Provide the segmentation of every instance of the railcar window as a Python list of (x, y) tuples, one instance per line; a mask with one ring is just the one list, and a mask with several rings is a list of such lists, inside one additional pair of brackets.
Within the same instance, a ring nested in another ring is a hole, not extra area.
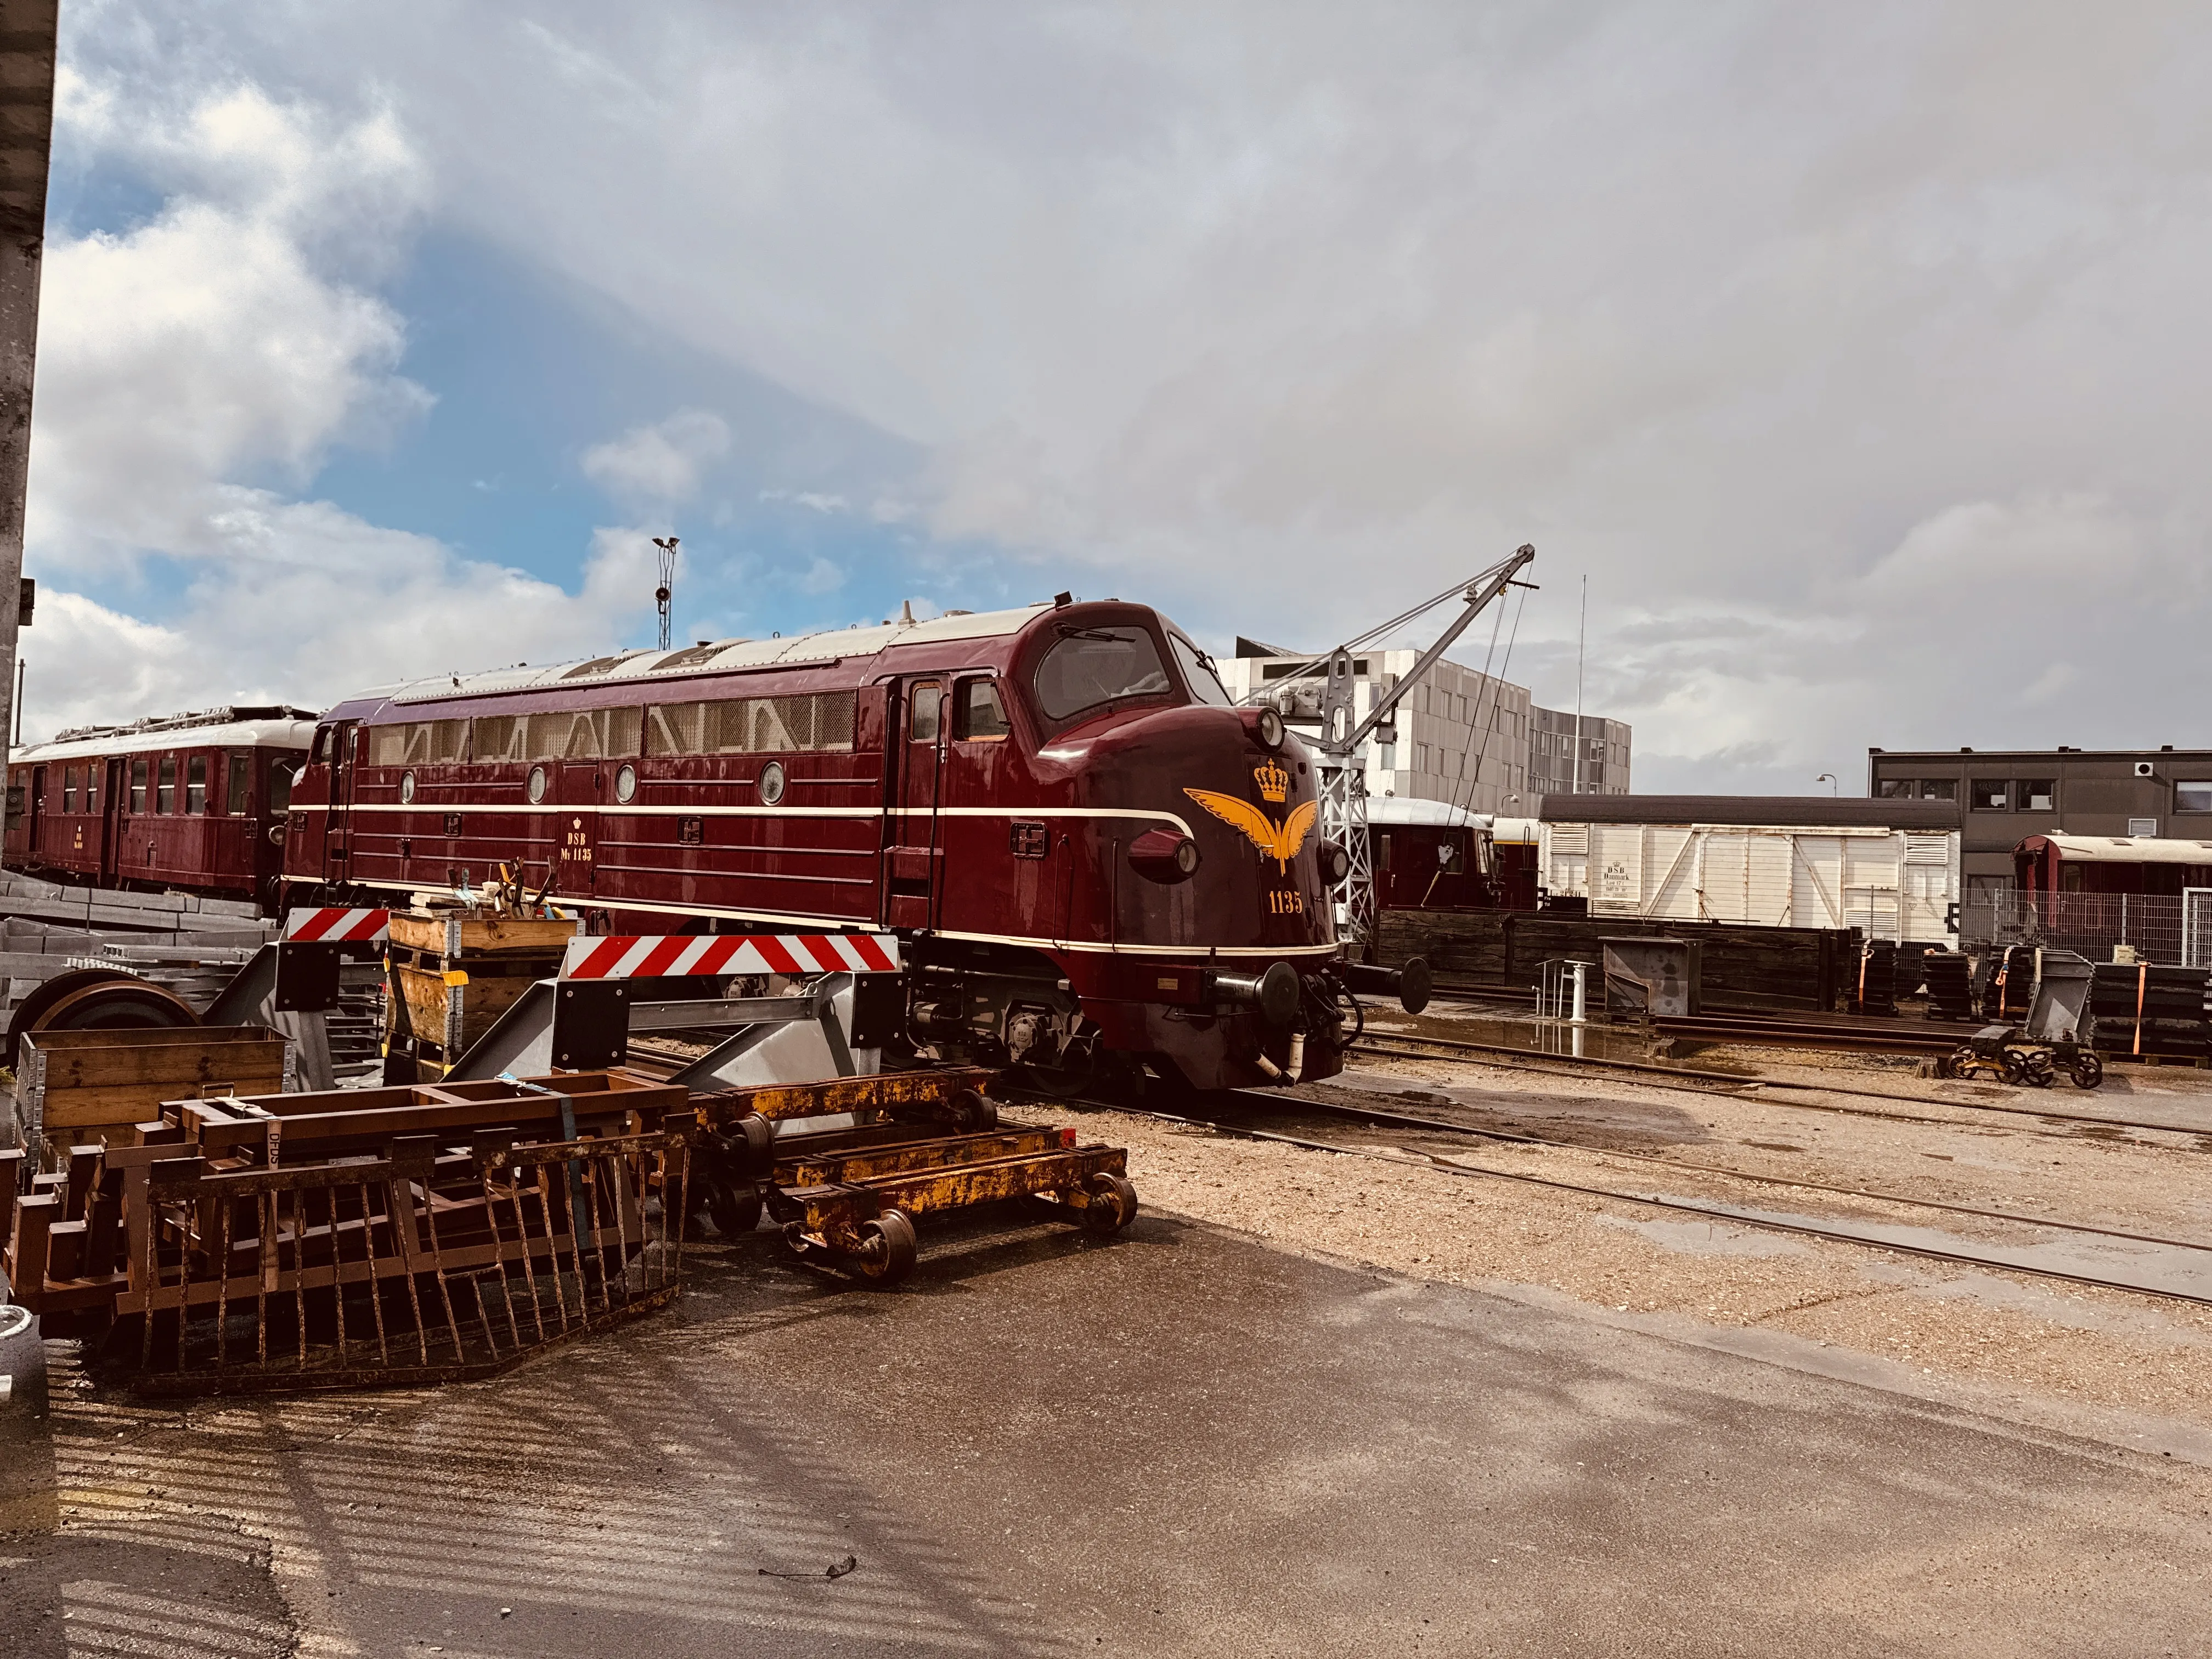
[(649, 706), (644, 712), (644, 752), (649, 756), (744, 754), (852, 750), (855, 741), (857, 695), (850, 691)]
[(251, 752), (231, 751), (226, 755), (226, 801), (228, 812), (233, 815), (244, 815), (248, 810), (251, 785), (252, 757)]
[(207, 810), (208, 761), (204, 755), (194, 755), (188, 758), (186, 775), (186, 811), (192, 814), (204, 814)]
[(100, 778), (105, 764), (102, 761), (95, 760), (86, 768), (84, 783), (84, 811), (93, 813), (99, 810)]
[(131, 764), (130, 810), (133, 814), (142, 814), (146, 811), (149, 775), (149, 763), (143, 758), (133, 760)]
[(290, 793), (297, 777), (297, 768), (301, 758), (295, 754), (279, 757), (270, 766), (269, 775), (269, 809), (271, 814), (281, 814), (288, 810)]
[(1201, 703), (1228, 708), (1233, 701), (1221, 683), (1212, 658), (1179, 635), (1172, 632), (1168, 635), (1171, 650), (1194, 697)]
[(6, 790), (6, 814), (11, 826), (21, 822), (25, 812), (26, 787), (19, 784), (10, 784)]
[(935, 742), (939, 737), (943, 693), (941, 684), (932, 682), (915, 686), (909, 696), (911, 704), (908, 734), (910, 740)]
[(1148, 631), (1135, 628), (1069, 628), (1046, 653), (1036, 669), (1034, 681), (1040, 707), (1050, 720), (1064, 720), (1093, 707), (1122, 698), (1158, 695), (1170, 690), (1168, 674)]
[(75, 767), (64, 768), (62, 796), (62, 812), (73, 814), (76, 810), (76, 801), (78, 771)]
[(175, 808), (177, 766), (175, 756), (161, 757), (159, 763), (156, 790), (156, 811), (161, 814), (173, 814)]
[(956, 714), (955, 736), (963, 740), (982, 741), (1003, 739), (1011, 731), (994, 680), (977, 679), (964, 682), (960, 685)]

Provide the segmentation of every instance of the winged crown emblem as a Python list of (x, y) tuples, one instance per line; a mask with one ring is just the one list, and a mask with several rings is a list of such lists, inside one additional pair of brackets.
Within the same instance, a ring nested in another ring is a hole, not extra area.
[(1292, 809), (1279, 826), (1257, 806), (1240, 798), (1218, 792), (1186, 787), (1184, 793), (1208, 812), (1243, 833), (1255, 845), (1263, 859), (1273, 857), (1278, 863), (1279, 872), (1286, 871), (1288, 861), (1299, 852), (1311, 831), (1317, 817), (1318, 802), (1308, 801)]

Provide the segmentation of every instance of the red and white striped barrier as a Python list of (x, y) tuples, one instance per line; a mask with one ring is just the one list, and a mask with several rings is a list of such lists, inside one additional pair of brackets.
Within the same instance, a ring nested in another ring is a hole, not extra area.
[(389, 910), (383, 908), (300, 908), (290, 911), (286, 917), (284, 936), (289, 940), (345, 943), (367, 943), (384, 939), (388, 934)]
[(561, 977), (574, 980), (763, 974), (803, 975), (829, 972), (896, 972), (900, 967), (897, 936), (885, 933), (821, 935), (696, 935), (580, 937), (568, 942)]

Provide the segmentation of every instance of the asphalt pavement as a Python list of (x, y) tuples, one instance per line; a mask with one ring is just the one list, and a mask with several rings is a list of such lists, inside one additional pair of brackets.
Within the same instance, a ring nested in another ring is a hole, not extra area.
[(1000, 1215), (926, 1235), (915, 1279), (892, 1293), (848, 1287), (786, 1258), (772, 1236), (703, 1251), (677, 1309), (489, 1382), (429, 1392), (158, 1406), (91, 1388), (63, 1344), (0, 1346), (0, 1630), (9, 1654), (610, 1656), (1090, 1654), (1291, 1655), (2150, 1655), (2206, 1650), (2212, 1469), (1658, 1334), (1523, 1295), (1429, 1285), (1285, 1255), (1231, 1234), (1150, 1213), (1110, 1243)]

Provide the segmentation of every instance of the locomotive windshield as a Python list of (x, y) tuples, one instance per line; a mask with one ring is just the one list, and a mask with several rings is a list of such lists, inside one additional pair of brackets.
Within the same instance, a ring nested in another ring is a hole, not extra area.
[(1087, 709), (1120, 698), (1161, 695), (1171, 690), (1169, 677), (1151, 635), (1145, 629), (1127, 627), (1066, 628), (1038, 663), (1034, 682), (1039, 706), (1048, 719), (1060, 721)]
[(1171, 632), (1169, 636), (1171, 649), (1194, 698), (1200, 702), (1221, 707), (1231, 706), (1233, 701), (1221, 683), (1212, 659), (1180, 635)]

